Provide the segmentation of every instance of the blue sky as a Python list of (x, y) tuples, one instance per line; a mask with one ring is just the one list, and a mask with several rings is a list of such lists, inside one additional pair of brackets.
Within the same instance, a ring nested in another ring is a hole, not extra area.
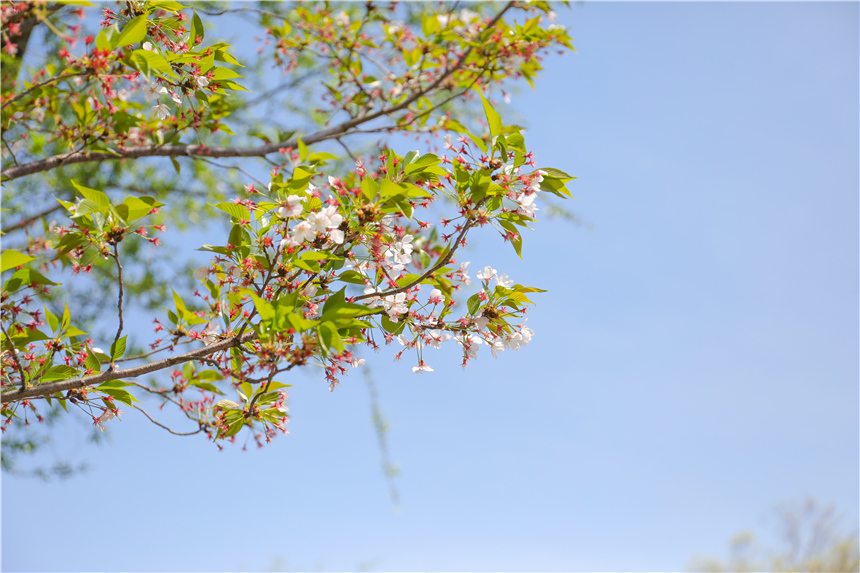
[(680, 570), (697, 554), (726, 555), (728, 538), (742, 529), (764, 529), (764, 518), (776, 503), (812, 496), (837, 505), (849, 527), (858, 523), (858, 146), (858, 3), (587, 3), (559, 9), (559, 22), (571, 28), (578, 54), (548, 58), (537, 89), (514, 92), (513, 107), (529, 127), (525, 135), (539, 162), (575, 174), (573, 209), (589, 226), (546, 220), (526, 237), (523, 262), (489, 233), (470, 240), (472, 268), (489, 264), (523, 283), (546, 288), (528, 322), (537, 333), (529, 347), (493, 359), (485, 353), (464, 372), (455, 353), (441, 350), (425, 357), (437, 372), (414, 376), (410, 363), (392, 363), (387, 350), (368, 358), (387, 420), (390, 455), (399, 466), (400, 511), (394, 511), (381, 470), (366, 383), (353, 373), (333, 394), (314, 372), (297, 376), (291, 396), (291, 435), (262, 450), (219, 452), (202, 440), (171, 437), (129, 412), (100, 448), (87, 444), (83, 430), (61, 438), (56, 452), (90, 462), (90, 472), (56, 484), (3, 476), (3, 570), (192, 571), (287, 569), (468, 570)]

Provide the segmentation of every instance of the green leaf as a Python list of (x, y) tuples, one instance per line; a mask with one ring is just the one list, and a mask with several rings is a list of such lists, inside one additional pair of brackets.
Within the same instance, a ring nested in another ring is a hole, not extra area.
[(133, 406), (134, 402), (138, 401), (131, 393), (126, 390), (118, 388), (104, 388), (100, 386), (95, 388), (102, 393), (111, 396), (117, 400), (129, 406)]
[(166, 59), (156, 52), (139, 49), (132, 52), (127, 59), (127, 64), (133, 68), (139, 71), (148, 78), (152, 71), (158, 72), (163, 75), (177, 77), (176, 73), (172, 69)]
[(67, 365), (59, 365), (49, 368), (41, 377), (41, 382), (47, 382), (70, 379), (79, 375), (79, 371)]
[(467, 302), (468, 311), (470, 315), (475, 315), (479, 308), (481, 303), (480, 297), (478, 293), (476, 293), (469, 298)]
[(341, 354), (344, 350), (344, 345), (335, 325), (331, 322), (323, 322), (318, 329), (320, 342), (325, 352), (333, 348)]
[(288, 320), (297, 332), (303, 332), (308, 330), (312, 328), (320, 322), (316, 320), (306, 319), (300, 313), (296, 313), (288, 316)]
[(87, 369), (95, 373), (101, 371), (101, 364), (98, 358), (94, 354), (94, 352), (90, 351), (85, 361), (85, 365)]
[(149, 214), (153, 208), (150, 204), (139, 198), (135, 197), (127, 197), (121, 205), (126, 205), (128, 210), (127, 212), (126, 221), (130, 223), (136, 221)]
[(122, 381), (124, 380), (112, 380), (103, 383), (99, 385), (99, 388), (110, 389), (119, 389), (135, 385), (133, 383)]
[(73, 180), (71, 181), (73, 186), (87, 199), (97, 205), (99, 212), (104, 212), (110, 209), (111, 204), (107, 195), (101, 191), (84, 187)]
[(352, 284), (355, 284), (364, 286), (364, 280), (361, 274), (356, 271), (352, 270), (347, 270), (337, 276), (337, 280), (338, 280)]
[(180, 319), (184, 319), (188, 313), (181, 297), (173, 290), (173, 295), (175, 306), (177, 311), (177, 315)]
[(230, 202), (222, 202), (216, 205), (209, 203), (213, 206), (229, 214), (233, 217), (238, 219), (247, 221), (251, 220), (251, 215), (247, 208), (243, 205)]
[(216, 403), (213, 407), (213, 409), (227, 409), (232, 410), (241, 409), (241, 406), (237, 403), (233, 401), (226, 399), (222, 399)]
[(381, 322), (383, 329), (392, 334), (398, 335), (402, 332), (405, 326), (405, 322), (395, 322), (390, 319), (387, 315), (382, 315)]
[(45, 314), (48, 324), (53, 332), (56, 333), (59, 327), (59, 319), (45, 307)]
[(127, 335), (122, 337), (117, 340), (111, 345), (110, 352), (110, 356), (115, 360), (120, 358), (124, 355), (126, 348), (126, 343)]
[(192, 47), (199, 43), (197, 40), (198, 37), (202, 43), (204, 36), (204, 27), (202, 21), (196, 12), (194, 11), (192, 19), (191, 33), (189, 37), (189, 46)]
[(308, 148), (300, 138), (297, 138), (297, 144), (299, 149), (300, 155), (300, 160), (303, 164), (307, 158), (309, 154)]
[(23, 265), (35, 259), (36, 257), (24, 254), (14, 250), (4, 250), (0, 256), (0, 272)]
[(269, 321), (275, 318), (275, 309), (272, 304), (253, 293), (251, 293), (256, 308), (261, 318), (265, 321)]
[(480, 96), (482, 101), (490, 132), (491, 139), (502, 132), (502, 123), (499, 114), (494, 110), (492, 106), (479, 91)]
[[(217, 81), (227, 79), (239, 78), (244, 77), (233, 70), (225, 67), (218, 67), (213, 71), (213, 75), (212, 80)], [(288, 137), (283, 140), (290, 139)]]
[(122, 30), (119, 35), (114, 37), (111, 43), (114, 48), (121, 47), (141, 42), (147, 36), (147, 15), (143, 14), (130, 21)]

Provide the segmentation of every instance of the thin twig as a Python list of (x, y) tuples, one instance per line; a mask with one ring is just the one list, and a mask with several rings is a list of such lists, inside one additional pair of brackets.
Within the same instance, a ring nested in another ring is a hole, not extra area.
[(246, 176), (262, 186), (266, 188), (267, 184), (262, 182), (247, 171), (241, 167), (221, 164), (206, 158), (198, 156), (192, 157), (192, 159), (201, 161), (215, 166), (220, 168), (237, 170)]
[(39, 83), (24, 91), (2, 104), (0, 109), (4, 109), (12, 103), (24, 97), (35, 90), (50, 84), (56, 82), (82, 75), (85, 75), (89, 72), (78, 72), (66, 74), (49, 79)]
[(7, 233), (26, 227), (37, 220), (50, 214), (62, 208), (62, 205), (58, 204), (57, 205), (42, 211), (35, 215), (29, 217), (2, 230)]
[(143, 413), (151, 422), (160, 427), (166, 430), (170, 433), (174, 435), (181, 436), (191, 436), (204, 431), (204, 427), (201, 426), (199, 429), (193, 432), (184, 433), (175, 431), (153, 419), (144, 409), (138, 406), (132, 406), (137, 410)]
[[(122, 307), (124, 290), (123, 286), (122, 267), (119, 259), (118, 252), (118, 247), (115, 242), (113, 246), (114, 252), (113, 258), (115, 259), (118, 271), (118, 288), (119, 292), (118, 299), (118, 315), (119, 323), (117, 333), (112, 348), (114, 348), (120, 338), (123, 328), (123, 305)], [(111, 369), (113, 366), (113, 351), (111, 351)]]
[(190, 341), (179, 342), (157, 349), (151, 351), (140, 355), (129, 357), (125, 357), (117, 359), (113, 362), (122, 362), (142, 359), (162, 351), (171, 349), (177, 346), (191, 343), (194, 340), (188, 340)]

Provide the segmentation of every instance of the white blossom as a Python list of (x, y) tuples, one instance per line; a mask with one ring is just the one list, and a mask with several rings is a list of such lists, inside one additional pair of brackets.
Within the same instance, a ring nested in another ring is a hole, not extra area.
[(201, 266), (194, 271), (193, 275), (195, 279), (203, 281), (207, 278), (209, 270), (207, 266)]
[(496, 275), (496, 285), (501, 286), (505, 288), (509, 288), (514, 285), (514, 280), (508, 280), (507, 274)]
[(342, 11), (334, 16), (333, 19), (335, 23), (342, 27), (347, 27), (350, 23), (350, 17), (346, 12)]
[(143, 88), (144, 93), (144, 97), (146, 101), (153, 101), (157, 99), (161, 93), (162, 94), (168, 93), (168, 90), (163, 86), (158, 85), (158, 84), (154, 82), (147, 85)]
[(167, 119), (170, 115), (170, 111), (169, 107), (165, 104), (159, 104), (151, 108), (151, 113), (155, 113), (156, 117), (160, 120)]

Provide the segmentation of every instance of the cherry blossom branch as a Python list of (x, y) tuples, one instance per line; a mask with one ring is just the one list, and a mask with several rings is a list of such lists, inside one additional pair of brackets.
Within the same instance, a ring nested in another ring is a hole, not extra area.
[[(136, 147), (114, 153), (79, 151), (59, 155), (9, 168), (0, 173), (4, 180), (11, 180), (68, 165), (88, 162), (149, 157), (205, 156), (210, 158), (227, 157), (262, 157), (278, 151), (284, 147), (297, 147), (297, 137), (289, 140), (257, 147), (223, 147), (209, 148), (203, 145), (171, 145)], [(303, 138), (303, 142), (307, 145), (347, 135), (357, 126), (402, 110), (441, 85), (465, 64), (475, 47), (471, 45), (452, 67), (448, 68), (433, 82), (425, 88), (418, 90), (398, 104), (382, 109), (378, 112), (354, 118), (328, 129), (322, 130)], [(486, 29), (494, 27), (515, 3), (513, 1), (506, 4), (492, 20), (487, 24)]]
[[(477, 220), (477, 218), (469, 218), (458, 236), (449, 247), (444, 256), (440, 258), (437, 262), (422, 275), (410, 283), (401, 287), (386, 291), (369, 293), (355, 297), (354, 300), (360, 300), (372, 297), (381, 297), (395, 295), (408, 290), (422, 282), (450, 261), (454, 254), (461, 244), (461, 242), (470, 228)], [(487, 196), (476, 203), (474, 209), (479, 208), (482, 204), (488, 200)]]
[(222, 341), (193, 350), (180, 355), (167, 358), (151, 363), (119, 370), (108, 370), (93, 375), (42, 384), (38, 386), (2, 393), (2, 403), (16, 401), (35, 396), (44, 396), (58, 392), (99, 384), (107, 381), (125, 378), (135, 378), (140, 376), (204, 357), (234, 347), (238, 346), (255, 338), (257, 334), (250, 332), (239, 336), (233, 336)]

